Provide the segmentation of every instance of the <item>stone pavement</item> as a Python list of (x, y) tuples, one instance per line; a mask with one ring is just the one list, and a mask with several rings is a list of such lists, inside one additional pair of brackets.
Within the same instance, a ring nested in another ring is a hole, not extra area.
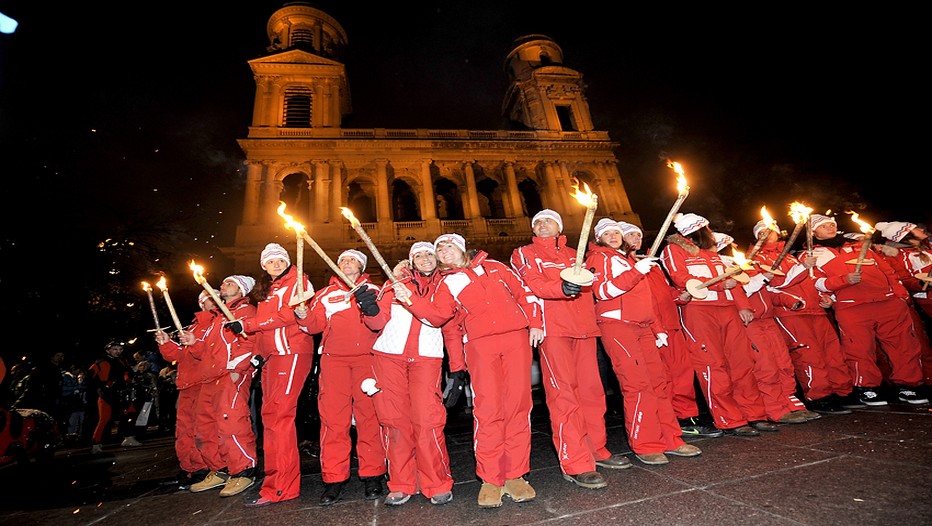
[[(619, 471), (601, 470), (610, 482), (606, 489), (585, 490), (563, 480), (553, 449), (545, 406), (537, 403), (533, 417), (532, 471), (527, 478), (537, 490), (537, 500), (516, 504), (506, 498), (501, 509), (481, 510), (475, 504), (480, 484), (475, 478), (469, 415), (462, 411), (453, 412), (448, 427), (448, 442), (455, 481), (453, 503), (436, 507), (419, 495), (398, 508), (363, 499), (362, 483), (354, 476), (341, 501), (324, 509), (317, 504), (322, 487), (318, 459), (305, 452), (302, 464), (302, 497), (259, 509), (245, 509), (241, 500), (258, 486), (237, 497), (221, 498), (216, 490), (195, 494), (179, 489), (173, 478), (178, 469), (170, 437), (149, 437), (140, 448), (105, 447), (104, 455), (90, 456), (88, 448), (59, 450), (49, 464), (11, 465), (0, 467), (0, 525), (205, 525), (209, 524), (340, 525), (596, 525), (623, 524), (713, 526), (750, 525), (932, 525), (932, 413), (928, 407), (900, 404), (857, 410), (851, 415), (828, 416), (802, 425), (781, 425), (779, 432), (748, 438), (730, 437), (689, 440), (704, 450), (700, 458), (672, 458), (667, 466), (647, 466), (632, 458), (634, 468)], [(610, 450), (629, 454), (620, 414), (607, 414)]]

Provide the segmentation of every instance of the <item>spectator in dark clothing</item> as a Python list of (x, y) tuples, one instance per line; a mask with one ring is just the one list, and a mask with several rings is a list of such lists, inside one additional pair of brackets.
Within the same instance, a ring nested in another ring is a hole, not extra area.
[(57, 421), (61, 421), (59, 408), (61, 399), (63, 363), (65, 356), (64, 352), (55, 351), (47, 359), (41, 360), (28, 374), (28, 378), (23, 379), (23, 388), (14, 402), (13, 407), (20, 409), (36, 409), (47, 413)]

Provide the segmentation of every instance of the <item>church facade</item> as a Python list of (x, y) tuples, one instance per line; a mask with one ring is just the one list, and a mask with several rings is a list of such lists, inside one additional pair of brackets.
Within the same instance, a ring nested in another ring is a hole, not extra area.
[[(546, 35), (529, 35), (516, 39), (504, 62), (509, 84), (502, 107), (510, 129), (494, 130), (436, 129), (343, 129), (341, 120), (352, 113), (349, 82), (341, 59), (348, 37), (338, 22), (322, 10), (306, 5), (290, 4), (275, 12), (268, 21), (269, 54), (250, 61), (257, 87), (249, 135), (238, 142), (246, 157), (247, 175), (242, 221), (237, 227), (234, 246), (223, 250), (239, 272), (253, 272), (260, 250), (272, 240), (295, 252), (295, 232), (285, 227), (284, 213), (303, 225), (316, 244), (334, 260), (347, 247), (370, 253), (364, 240), (347, 218), (347, 212), (354, 217), (390, 267), (405, 257), (413, 241), (431, 241), (442, 233), (455, 232), (465, 236), (469, 247), (485, 250), (494, 258), (506, 261), (513, 248), (530, 242), (530, 217), (543, 208), (553, 208), (563, 216), (566, 236), (575, 248), (586, 209), (572, 195), (587, 188), (599, 197), (596, 219), (606, 216), (640, 225), (623, 186), (609, 133), (594, 130), (581, 74), (562, 64), (562, 49)], [(330, 269), (324, 259), (312, 253), (304, 258), (305, 270), (317, 287), (325, 284)], [(377, 283), (386, 279), (377, 259), (370, 256), (367, 270)]]

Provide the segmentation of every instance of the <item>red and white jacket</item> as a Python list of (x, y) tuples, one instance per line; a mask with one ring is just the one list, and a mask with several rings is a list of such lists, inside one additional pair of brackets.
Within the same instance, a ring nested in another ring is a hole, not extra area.
[[(177, 363), (177, 372), (176, 385), (178, 389), (185, 389), (195, 385), (203, 383), (209, 380), (209, 372), (204, 361), (201, 357), (193, 355), (191, 348), (170, 339), (166, 343), (159, 345), (159, 352), (165, 360)], [(205, 332), (210, 326), (212, 320), (220, 310), (213, 311), (201, 311), (195, 313), (195, 322), (186, 329), (198, 339), (202, 339)]]
[[(726, 266), (717, 252), (702, 249), (680, 234), (673, 234), (667, 238), (668, 242), (662, 253), (661, 260), (674, 285), (680, 291), (686, 290), (686, 283), (691, 279), (696, 279), (703, 283), (726, 273)], [(750, 308), (742, 287), (737, 287), (728, 290), (724, 289), (725, 280), (721, 280), (707, 287), (708, 295), (704, 298), (692, 298), (688, 305), (734, 305), (740, 309)]]
[(645, 275), (634, 268), (636, 261), (633, 256), (611, 247), (590, 244), (586, 262), (587, 268), (595, 268), (594, 274), (593, 291), (596, 298), (596, 311), (601, 321), (616, 320), (651, 328), (655, 334), (665, 332), (657, 318), (650, 283)]
[(861, 268), (861, 282), (853, 285), (848, 283), (846, 276), (855, 270), (857, 264), (848, 262), (857, 259), (861, 249), (861, 242), (846, 243), (838, 248), (815, 246), (812, 254), (817, 257), (817, 266), (825, 273), (825, 277), (817, 278), (816, 283), (817, 290), (835, 295), (835, 310), (852, 306), (898, 298), (905, 299), (909, 296), (906, 290), (896, 277), (893, 269), (869, 248), (864, 259), (872, 260), (874, 264), (864, 264)]
[[(250, 359), (254, 353), (257, 336), (238, 336), (228, 329), (224, 329), (223, 325), (228, 321), (224, 315), (218, 312), (197, 342), (191, 346), (191, 354), (203, 362), (203, 370), (210, 381), (230, 372), (246, 373), (250, 368)], [(246, 298), (240, 298), (227, 306), (237, 319), (254, 316), (256, 308), (250, 304)]]
[[(379, 301), (379, 313), (374, 317), (363, 316), (366, 325), (373, 330), (380, 331), (373, 347), (373, 351), (387, 355), (412, 359), (417, 358), (427, 358), (442, 359), (446, 350), (448, 356), (449, 370), (454, 372), (466, 369), (462, 331), (456, 321), (452, 320), (436, 328), (425, 320), (417, 318), (408, 310), (404, 303), (397, 300), (392, 287), (386, 287)], [(441, 278), (440, 273), (435, 271), (429, 277), (416, 272), (404, 279), (405, 286), (410, 290), (412, 295), (428, 298), (432, 295)]]
[[(313, 353), (313, 338), (299, 326), (290, 301), (296, 293), (297, 283), (297, 269), (292, 265), (282, 274), (273, 280), (267, 298), (257, 304), (255, 316), (241, 320), (247, 334), (258, 333), (256, 352), (264, 357), (275, 355), (308, 354)], [(314, 292), (313, 287), (305, 274), (305, 292)]]
[(471, 261), (468, 267), (445, 270), (433, 296), (429, 299), (415, 296), (411, 298), (412, 304), (409, 308), (414, 314), (436, 327), (448, 322), (456, 316), (464, 332), (464, 341), (531, 328), (542, 329), (542, 320), (536, 299), (513, 270), (499, 261), (488, 259), (486, 252), (479, 252)]
[[(371, 355), (378, 334), (363, 323), (364, 317), (350, 289), (342, 279), (332, 276), (328, 285), (316, 293), (306, 318), (297, 322), (311, 334), (322, 333), (322, 338), (318, 354), (327, 354), (337, 356), (350, 356)], [(378, 287), (369, 281), (369, 275), (364, 273), (360, 275), (355, 284), (377, 291)]]
[(595, 306), (590, 287), (584, 287), (583, 292), (574, 297), (568, 297), (563, 293), (561, 271), (574, 266), (576, 257), (576, 250), (566, 245), (566, 236), (561, 235), (551, 238), (533, 237), (531, 244), (515, 249), (511, 255), (510, 262), (512, 268), (536, 297), (541, 311), (545, 336), (577, 338), (597, 337), (600, 331), (595, 321)]

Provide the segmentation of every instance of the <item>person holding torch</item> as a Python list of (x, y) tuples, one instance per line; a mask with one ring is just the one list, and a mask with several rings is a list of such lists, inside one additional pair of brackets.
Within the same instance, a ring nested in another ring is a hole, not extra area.
[[(752, 375), (732, 376), (729, 366), (731, 362), (750, 363), (752, 348), (743, 326), (753, 315), (747, 303), (747, 299), (734, 276), (722, 279), (727, 274), (726, 266), (716, 250), (716, 241), (707, 219), (694, 213), (678, 213), (673, 221), (678, 233), (670, 236), (661, 258), (663, 266), (680, 294), (689, 291), (688, 283), (716, 281), (705, 287), (706, 295), (692, 298), (681, 306), (683, 328), (690, 347), (690, 356), (716, 427), (731, 435), (757, 436), (760, 430), (773, 431), (778, 429), (776, 425), (768, 422), (759, 389)], [(740, 385), (733, 383), (736, 378)]]
[[(608, 482), (595, 466), (611, 469), (624, 469), (632, 466), (630, 460), (621, 455), (613, 455), (606, 447), (607, 438), (605, 423), (606, 401), (604, 388), (598, 371), (597, 340), (599, 333), (591, 287), (564, 280), (560, 275), (563, 270), (573, 268), (578, 251), (569, 246), (564, 235), (562, 217), (554, 210), (546, 209), (535, 214), (531, 221), (532, 243), (514, 250), (510, 259), (511, 267), (536, 297), (542, 313), (545, 338), (538, 347), (554, 446), (558, 454), (564, 479), (584, 488), (593, 489), (605, 487)], [(588, 229), (579, 234), (588, 238)]]
[[(909, 313), (908, 292), (897, 278), (893, 268), (869, 247), (875, 230), (869, 225), (864, 229), (867, 234), (863, 240), (853, 241), (838, 233), (836, 218), (818, 214), (812, 214), (812, 226), (815, 246), (813, 254), (817, 259), (816, 265), (825, 275), (816, 279), (816, 289), (835, 296), (834, 313), (842, 338), (842, 348), (858, 401), (869, 406), (882, 406), (888, 403), (879, 392), (885, 377), (877, 364), (879, 351), (885, 354), (890, 364), (889, 380), (897, 391), (898, 400), (914, 404), (928, 403), (928, 399), (916, 392), (923, 378), (920, 354), (921, 345)], [(852, 219), (858, 223), (856, 213)]]
[(373, 316), (379, 313), (379, 307), (376, 300), (378, 288), (364, 271), (368, 257), (354, 248), (342, 252), (336, 260), (341, 271), (354, 285), (353, 289), (338, 276), (332, 276), (329, 284), (316, 293), (310, 306), (299, 305), (295, 310), (299, 325), (310, 334), (323, 333), (319, 349), (319, 393), (317, 398), (320, 420), (320, 464), (324, 490), (319, 501), (320, 506), (331, 506), (340, 499), (351, 474), (352, 437), (350, 431), (355, 417), (358, 475), (363, 484), (364, 497), (368, 500), (378, 499), (383, 493), (382, 481), (387, 470), (385, 452), (380, 436), (380, 428), (373, 400), (360, 389), (361, 382), (372, 376), (373, 359), (372, 352), (378, 333), (363, 324), (363, 315)]
[[(278, 243), (268, 243), (261, 253), (259, 261), (265, 272), (258, 281), (252, 296), (263, 299), (257, 303), (255, 315), (223, 324), (235, 334), (246, 332), (249, 337), (256, 335), (256, 354), (253, 358), (255, 367), (261, 367), (261, 384), (262, 400), (261, 411), (265, 477), (258, 495), (247, 497), (244, 502), (245, 507), (260, 507), (297, 498), (300, 494), (300, 458), (295, 421), (299, 397), (312, 366), (314, 346), (313, 337), (299, 326), (291, 301), (297, 293), (297, 269), (292, 265), (288, 251)], [(304, 276), (304, 290), (310, 293), (314, 290), (309, 280)]]

